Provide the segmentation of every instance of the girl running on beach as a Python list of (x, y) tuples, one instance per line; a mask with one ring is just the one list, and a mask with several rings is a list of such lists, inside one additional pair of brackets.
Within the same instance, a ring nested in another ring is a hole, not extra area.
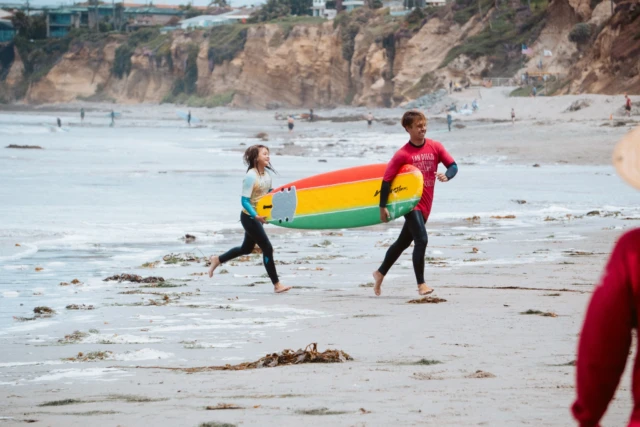
[[(419, 295), (426, 295), (432, 293), (433, 289), (426, 285), (424, 278), (424, 269), (425, 253), (428, 241), (427, 231), (425, 226), (431, 210), (433, 200), (435, 181), (448, 182), (457, 174), (458, 168), (453, 158), (439, 142), (425, 138), (427, 126), (427, 118), (419, 111), (407, 111), (402, 118), (402, 125), (410, 136), (410, 140), (394, 154), (387, 166), (380, 191), (380, 219), (384, 222), (389, 221), (390, 215), (386, 205), (391, 190), (391, 182), (395, 177), (402, 166), (407, 164), (415, 166), (422, 172), (424, 180), (422, 197), (415, 208), (409, 213), (405, 215), (405, 223), (397, 240), (390, 246), (380, 267), (373, 273), (374, 281), (374, 292), (378, 297), (381, 293), (381, 285), (388, 271), (405, 249), (414, 243), (413, 258), (413, 266), (418, 286)], [(443, 163), (447, 168), (446, 173), (437, 173), (438, 163)]]
[(241, 246), (235, 247), (220, 256), (210, 256), (209, 278), (211, 278), (216, 268), (221, 264), (243, 255), (249, 255), (253, 250), (256, 243), (263, 252), (263, 262), (267, 272), (274, 286), (274, 291), (279, 294), (292, 288), (284, 286), (279, 281), (273, 257), (273, 249), (263, 227), (266, 222), (265, 217), (259, 216), (255, 209), (257, 200), (272, 189), (272, 178), (271, 173), (275, 172), (270, 163), (270, 155), (268, 147), (261, 145), (253, 145), (246, 150), (243, 158), (248, 167), (243, 183), (241, 202), (243, 209), (240, 216), (241, 223), (245, 231), (244, 240)]

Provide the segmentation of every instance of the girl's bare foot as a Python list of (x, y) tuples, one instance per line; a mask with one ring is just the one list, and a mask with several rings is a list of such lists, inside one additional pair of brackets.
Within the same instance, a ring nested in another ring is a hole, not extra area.
[(279, 282), (274, 285), (274, 292), (277, 293), (283, 293), (288, 291), (293, 287), (288, 286), (288, 287), (283, 285)]
[(220, 264), (219, 257), (217, 256), (211, 256), (210, 259), (210, 266), (208, 272), (209, 277), (212, 278), (213, 274), (215, 270)]
[(381, 285), (384, 278), (384, 276), (377, 270), (373, 272), (374, 284), (374, 292), (376, 296), (380, 296), (381, 294)]
[(427, 286), (427, 285), (423, 283), (419, 285), (418, 286), (418, 290), (420, 295), (424, 296), (425, 295), (432, 294), (430, 293), (434, 292), (434, 289)]

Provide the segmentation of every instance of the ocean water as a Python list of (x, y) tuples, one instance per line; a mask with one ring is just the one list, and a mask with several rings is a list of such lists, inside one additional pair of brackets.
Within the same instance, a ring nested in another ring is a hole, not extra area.
[[(250, 122), (187, 128), (178, 120), (120, 120), (112, 129), (102, 117), (59, 130), (49, 125), (55, 118), (28, 113), (0, 115), (0, 339), (26, 334), (45, 343), (68, 332), (52, 320), (18, 323), (13, 316), (25, 316), (33, 306), (45, 305), (63, 308), (68, 302), (99, 305), (105, 298), (116, 304), (125, 298), (107, 293), (112, 286), (102, 281), (105, 277), (126, 272), (148, 275), (162, 275), (162, 269), (139, 271), (141, 263), (161, 259), (164, 254), (190, 252), (200, 256), (218, 253), (240, 242), (242, 230), (239, 223), (241, 182), (246, 169), (242, 163), (243, 148), (259, 141), (251, 136), (256, 125)], [(448, 240), (484, 241), (490, 243), (545, 241), (551, 232), (557, 240), (580, 241), (584, 230), (628, 226), (619, 217), (640, 217), (640, 193), (623, 184), (611, 166), (544, 165), (538, 168), (509, 164), (506, 157), (459, 161), (459, 175), (449, 183), (437, 185), (429, 231)], [(265, 334), (264, 322), (281, 329), (301, 318), (326, 316), (321, 312), (300, 312), (285, 306), (261, 305), (255, 298), (255, 288), (249, 287), (233, 291), (244, 299), (231, 304), (236, 313), (221, 320), (184, 310), (154, 318), (114, 319), (105, 335), (92, 335), (86, 342), (107, 342), (114, 333), (113, 345), (140, 344), (178, 340), (185, 331), (207, 330), (197, 345), (203, 348), (236, 346)], [(354, 166), (387, 161), (404, 138), (402, 131), (308, 131), (303, 135), (292, 136), (276, 127), (268, 144), (272, 149), (272, 162), (277, 171), (273, 186), (318, 173)], [(334, 253), (366, 254), (376, 241), (395, 239), (402, 220), (387, 226), (344, 231)], [(270, 228), (274, 245), (285, 260), (309, 252), (309, 241), (324, 240), (322, 233)], [(480, 263), (536, 263), (542, 256), (517, 256), (508, 246)], [(137, 349), (135, 354), (118, 353), (113, 360), (136, 360), (147, 357), (169, 357), (174, 353)], [(475, 223), (464, 220), (475, 215), (485, 218), (515, 214), (516, 220)], [(601, 216), (584, 218), (574, 229), (565, 220), (595, 210), (601, 211)], [(3, 148), (11, 144), (40, 145), (44, 150), (23, 150)], [(78, 312), (74, 321), (99, 321), (93, 312)], [(265, 281), (259, 266), (242, 277)], [(152, 321), (146, 336), (126, 334)], [(180, 238), (187, 233), (197, 236), (196, 245), (186, 245)], [(206, 304), (229, 304), (227, 296), (206, 299)], [(58, 286), (75, 278), (84, 283), (83, 288)], [(446, 268), (465, 268), (462, 259), (451, 261)], [(562, 229), (551, 229), (550, 218), (562, 221)], [(313, 276), (300, 266), (295, 274)], [(430, 248), (430, 256), (442, 254)]]

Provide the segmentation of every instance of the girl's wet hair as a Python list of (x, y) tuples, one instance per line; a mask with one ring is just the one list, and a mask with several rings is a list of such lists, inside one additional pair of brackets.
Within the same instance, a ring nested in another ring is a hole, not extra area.
[[(258, 157), (260, 150), (263, 148), (267, 149), (267, 151), (270, 151), (268, 147), (264, 145), (258, 144), (259, 145), (254, 145), (247, 148), (243, 156), (243, 162), (248, 166), (247, 173), (251, 169), (256, 167), (256, 161)], [(270, 163), (265, 167), (275, 173), (277, 173)]]

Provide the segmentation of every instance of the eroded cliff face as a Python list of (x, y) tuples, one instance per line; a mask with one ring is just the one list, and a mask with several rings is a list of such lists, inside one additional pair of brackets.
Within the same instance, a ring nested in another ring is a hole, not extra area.
[(394, 66), (396, 72), (393, 78), (395, 104), (401, 103), (410, 99), (407, 92), (426, 74), (432, 73), (435, 79), (443, 86), (450, 79), (460, 80), (462, 78), (480, 79), (480, 74), (486, 66), (486, 62), (481, 59), (472, 61), (463, 56), (449, 63), (447, 67), (439, 68), (450, 49), (461, 43), (465, 38), (475, 35), (482, 30), (484, 25), (483, 21), (474, 18), (469, 20), (464, 26), (454, 24), (445, 17), (444, 19), (436, 18), (430, 19), (413, 37), (401, 40), (396, 48), (396, 56)]
[(99, 86), (104, 86), (110, 77), (110, 68), (113, 61), (116, 43), (112, 42), (99, 49), (89, 45), (74, 45), (49, 72), (46, 76), (30, 86), (25, 99), (31, 103), (54, 102), (67, 102), (72, 101), (79, 97), (88, 97), (94, 94)]
[[(415, 33), (371, 30), (373, 25), (388, 25), (382, 14), (375, 14), (373, 23), (366, 31), (359, 31), (353, 42), (353, 56), (345, 60), (343, 29), (332, 22), (295, 26), (287, 32), (276, 23), (249, 27), (244, 48), (232, 59), (215, 65), (209, 57), (209, 40), (203, 31), (173, 32), (170, 42), (170, 55), (159, 57), (151, 49), (137, 48), (131, 58), (131, 71), (121, 79), (112, 73), (117, 48), (127, 41), (124, 36), (113, 36), (99, 44), (94, 43), (74, 44), (44, 77), (29, 86), (24, 100), (31, 103), (69, 102), (78, 99), (112, 99), (119, 103), (160, 103), (187, 70), (188, 52), (197, 48), (197, 97), (234, 93), (232, 105), (245, 108), (322, 107), (346, 104), (368, 106), (396, 106), (416, 96), (416, 84), (423, 79), (433, 86), (444, 85), (450, 80), (469, 79), (479, 83), (483, 71), (491, 65), (485, 56), (474, 60), (462, 55), (440, 68), (449, 50), (487, 27), (490, 13), (485, 14), (485, 22), (474, 16), (463, 26), (453, 23), (453, 10), (429, 18)], [(640, 40), (635, 36), (640, 25), (640, 13), (637, 2), (626, 1), (617, 4), (616, 14), (611, 18), (610, 4), (605, 0), (591, 11), (590, 0), (553, 0), (549, 7), (544, 27), (533, 47), (537, 53), (547, 48), (554, 56), (545, 59), (545, 71), (573, 75), (574, 81), (564, 91), (613, 93), (623, 90), (640, 94)], [(579, 22), (587, 22), (602, 30), (593, 44), (580, 51), (567, 37), (571, 29)], [(16, 58), (2, 85), (5, 89), (21, 84), (23, 68), (16, 50)], [(530, 60), (522, 71), (536, 71), (537, 60)]]
[(636, 94), (640, 93), (640, 38), (638, 34), (640, 27), (640, 4), (634, 0), (617, 3), (614, 14), (599, 34), (593, 45), (576, 65), (573, 72), (573, 81), (568, 90), (574, 93), (582, 93), (587, 92), (611, 94), (625, 93)]
[(295, 26), (286, 39), (279, 25), (266, 25), (250, 29), (243, 52), (233, 61), (239, 73), (232, 87), (217, 85), (215, 67), (213, 75), (209, 78), (215, 91), (220, 91), (225, 87), (236, 91), (233, 105), (241, 107), (254, 107), (263, 108), (268, 106), (287, 105), (299, 107), (309, 107), (344, 104), (349, 88), (349, 75), (348, 62), (342, 58), (342, 52), (338, 31), (334, 30), (331, 21), (318, 26)]

